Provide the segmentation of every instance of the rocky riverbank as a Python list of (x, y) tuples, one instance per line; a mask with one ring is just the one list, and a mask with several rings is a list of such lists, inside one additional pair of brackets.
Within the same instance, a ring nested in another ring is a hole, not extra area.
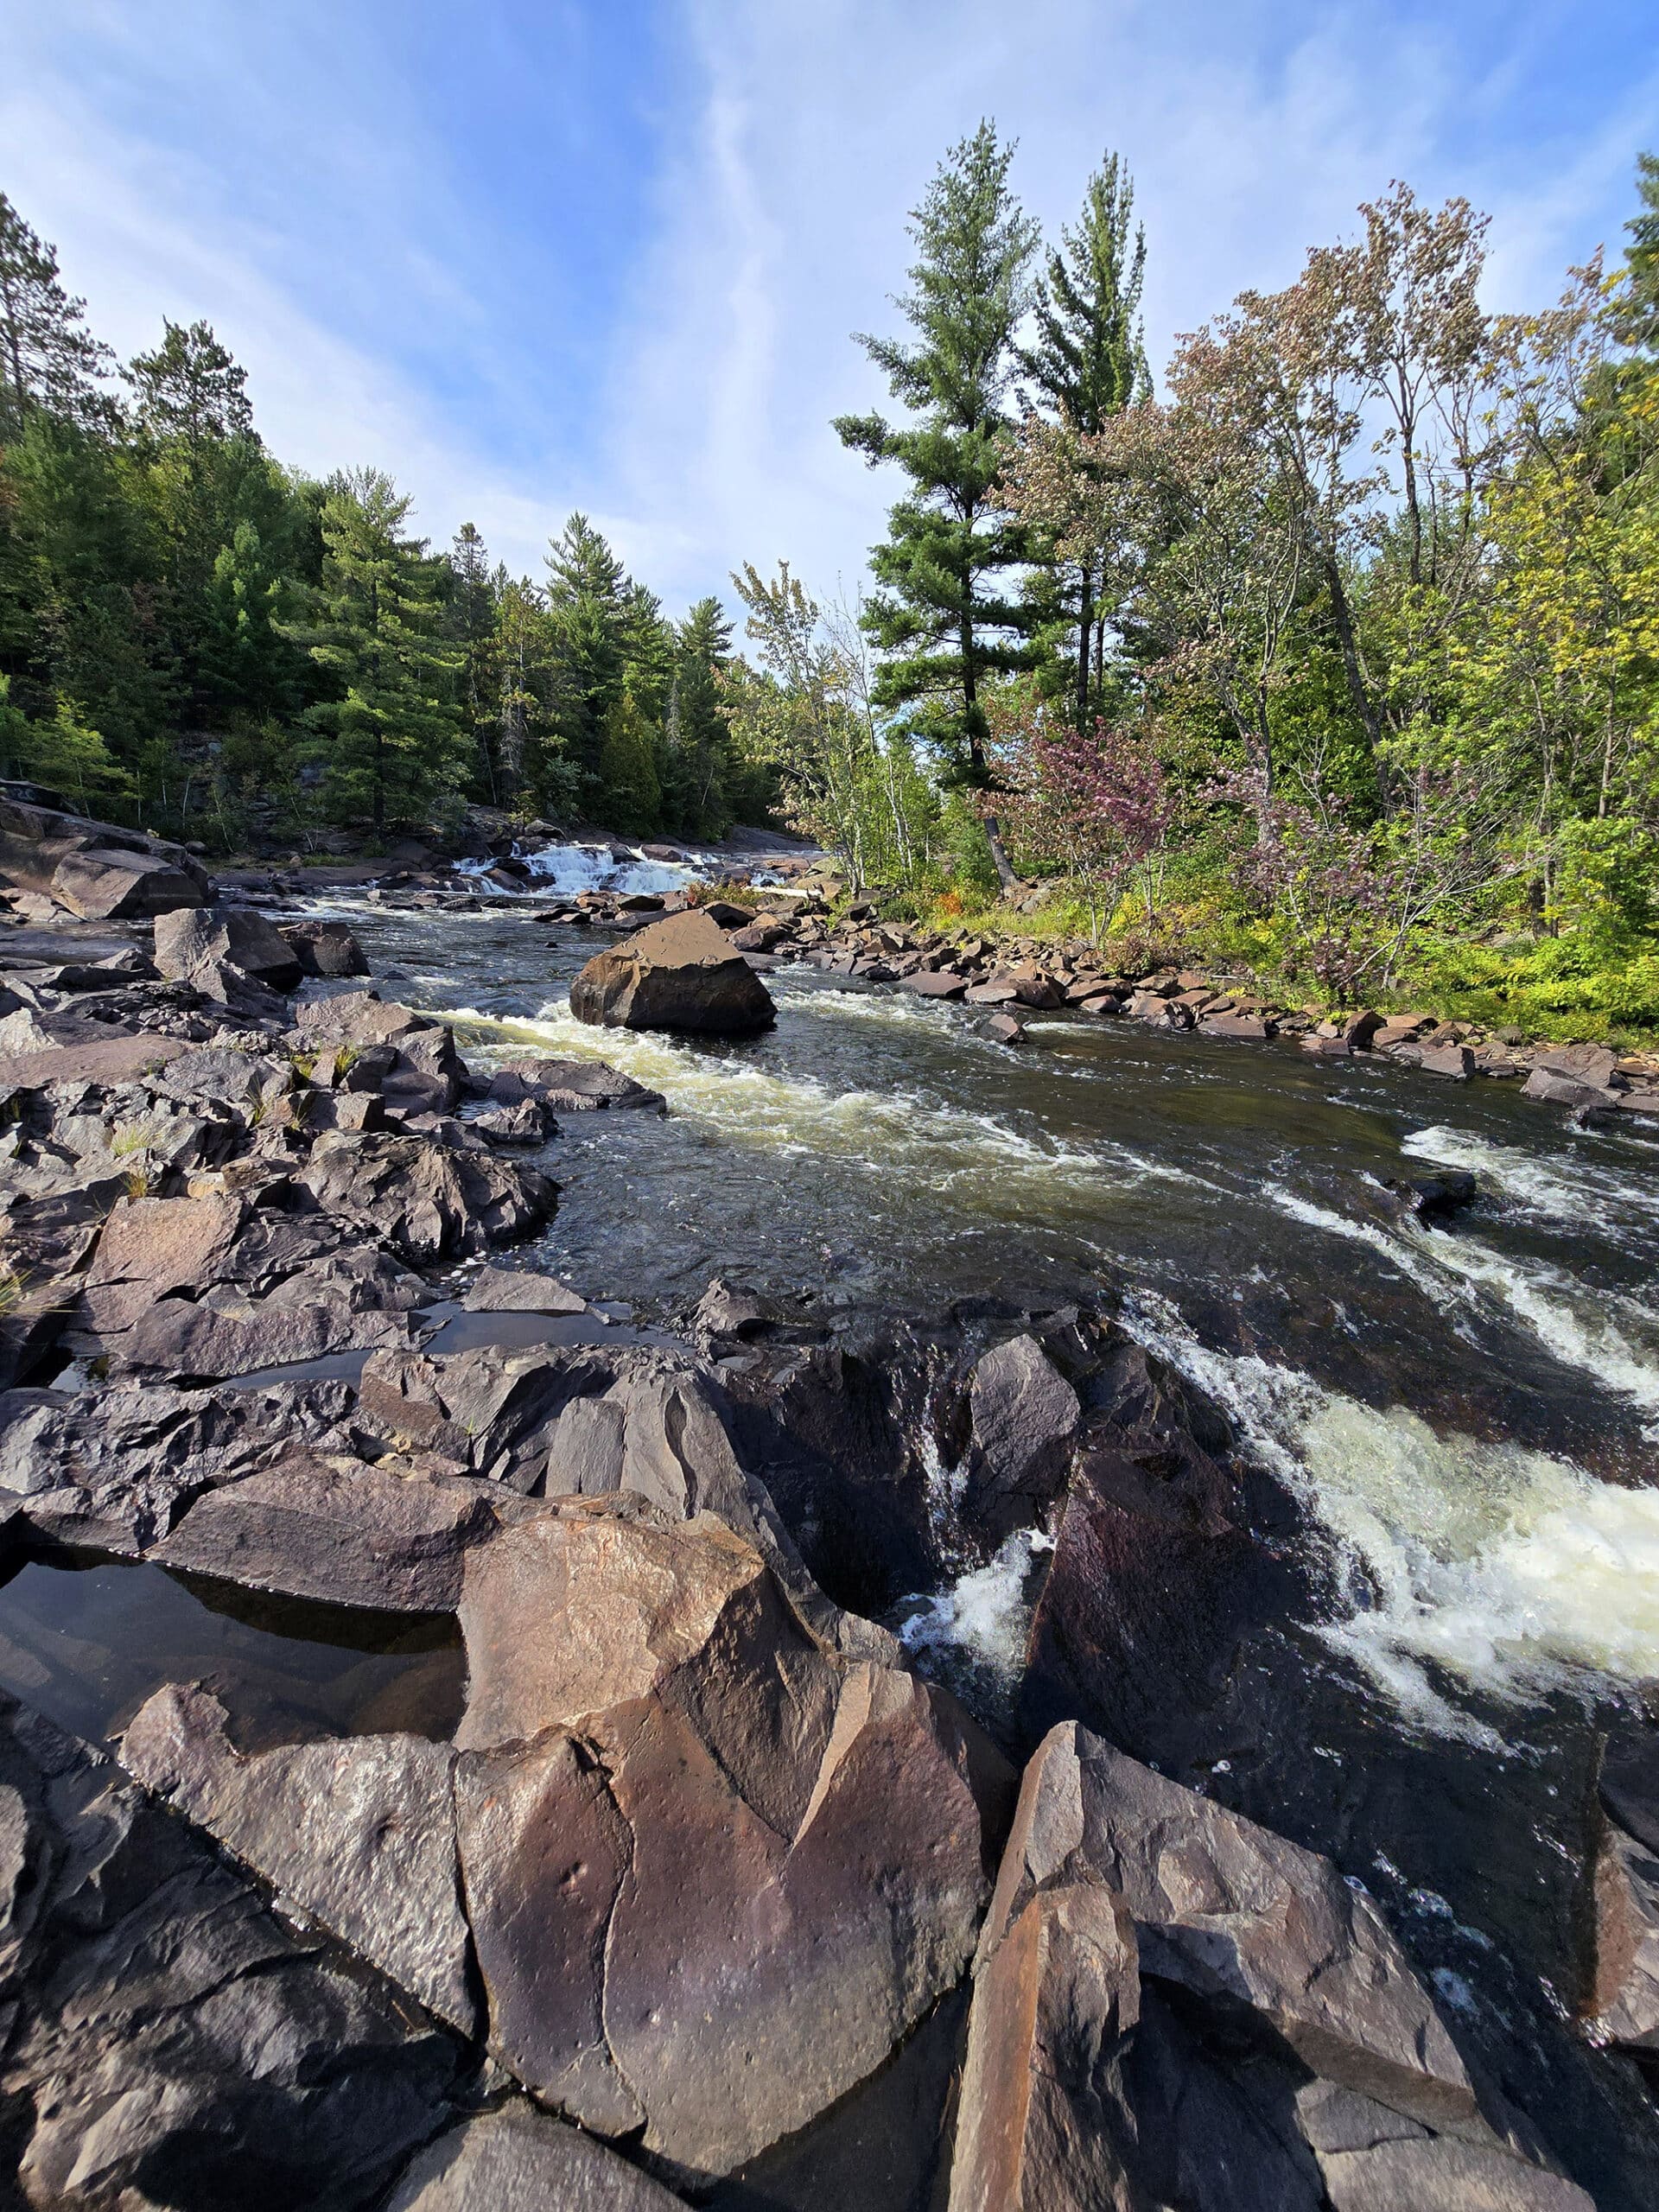
[[(3, 1246), (11, 1285), (0, 1323), (0, 1537), (10, 1560), (130, 1561), (283, 1599), (455, 1626), (466, 1666), (459, 1725), (296, 1729), (221, 1681), (156, 1678), (103, 1743), (82, 1740), (16, 1698), (0, 1718), (6, 1980), (0, 2120), (25, 2204), (107, 2212), (249, 2207), (811, 2206), (825, 2212), (1122, 2207), (1588, 2207), (1550, 2146), (1551, 2111), (1528, 2110), (1407, 1959), (1371, 1897), (1323, 1859), (1156, 1770), (1185, 1763), (1175, 1714), (1216, 1706), (1241, 1635), (1281, 1594), (1292, 1501), (1238, 1462), (1217, 1413), (1096, 1314), (978, 1308), (868, 1342), (723, 1281), (666, 1328), (646, 1329), (511, 1256), (556, 1207), (562, 1128), (574, 1116), (660, 1113), (655, 1093), (592, 1060), (465, 1058), (450, 1027), (378, 993), (348, 926), (226, 901), (197, 868), (57, 826), (82, 886), (107, 850), (130, 887), (94, 917), (64, 912), (61, 853), (0, 940)], [(995, 1742), (861, 1609), (936, 1571), (942, 1463), (971, 1541), (1038, 1527), (1055, 1543), (1019, 1713)], [(1007, 1011), (1112, 999), (1116, 1018), (1260, 1024), (1273, 1010), (1194, 1007), (1184, 978), (1106, 978), (1053, 957), (929, 942), (854, 918), (835, 932), (808, 895), (791, 914), (714, 913), (737, 949)], [(1659, 1764), (1638, 1745), (1610, 1767), (1586, 1890), (1576, 2035), (1645, 2064), (1659, 2035)], [(649, 924), (674, 895), (560, 910)], [(413, 884), (382, 897), (474, 900), (491, 893)]]

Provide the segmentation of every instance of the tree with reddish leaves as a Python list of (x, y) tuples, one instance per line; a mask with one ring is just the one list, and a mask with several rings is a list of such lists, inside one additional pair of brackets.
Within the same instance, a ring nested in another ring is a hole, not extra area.
[(1102, 720), (1083, 734), (1058, 715), (1028, 705), (997, 715), (991, 746), (997, 788), (985, 794), (983, 804), (998, 810), (1015, 848), (1028, 864), (1062, 874), (1076, 883), (1089, 911), (1095, 947), (1136, 869), (1144, 868), (1164, 844), (1172, 819), (1173, 800), (1161, 766), (1144, 741)]

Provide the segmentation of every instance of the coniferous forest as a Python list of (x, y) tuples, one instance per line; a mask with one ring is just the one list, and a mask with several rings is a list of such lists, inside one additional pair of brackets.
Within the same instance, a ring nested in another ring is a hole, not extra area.
[(1228, 957), (1333, 999), (1406, 994), (1566, 1033), (1659, 1026), (1659, 160), (1641, 157), (1628, 236), (1544, 301), (1497, 313), (1484, 297), (1486, 221), (1460, 199), (1434, 208), (1393, 183), (1280, 292), (1243, 291), (1154, 371), (1140, 316), (1148, 253), (1127, 168), (1108, 155), (1058, 238), (1046, 243), (1015, 196), (1014, 150), (988, 124), (949, 152), (910, 222), (914, 265), (893, 328), (859, 340), (892, 391), (892, 412), (840, 417), (834, 431), (894, 490), (865, 591), (828, 606), (786, 564), (672, 616), (582, 515), (571, 514), (536, 576), (512, 576), (469, 523), (435, 550), (393, 480), (361, 467), (312, 481), (263, 444), (243, 372), (206, 323), (166, 324), (157, 348), (119, 365), (23, 213), (0, 197), (0, 764), (86, 808), (227, 852), (272, 838), (307, 853), (454, 824), (469, 803), (521, 817), (714, 839), (736, 822), (787, 822), (835, 850), (852, 882), (906, 904), (1091, 934), (1148, 957)]

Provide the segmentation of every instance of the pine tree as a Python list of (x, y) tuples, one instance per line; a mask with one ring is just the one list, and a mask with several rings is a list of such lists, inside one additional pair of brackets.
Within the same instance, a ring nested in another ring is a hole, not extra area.
[(251, 408), (245, 391), (246, 374), (203, 320), (188, 327), (163, 319), (163, 344), (151, 354), (135, 356), (122, 374), (134, 394), (133, 423), (140, 436), (160, 445), (179, 443), (194, 452), (232, 438), (256, 438)]
[(467, 521), (454, 536), (448, 558), (448, 589), (445, 630), (460, 655), (460, 695), (463, 715), (474, 745), (477, 784), (494, 806), (502, 802), (495, 747), (499, 735), (499, 677), (496, 664), (496, 607), (486, 545), (475, 526)]
[[(1096, 435), (1113, 415), (1151, 393), (1140, 313), (1146, 254), (1144, 231), (1137, 225), (1131, 238), (1134, 185), (1116, 155), (1109, 151), (1088, 185), (1081, 224), (1076, 231), (1064, 226), (1059, 249), (1050, 249), (1033, 301), (1036, 341), (1019, 353), (1021, 368), (1065, 429), (1081, 435)], [(1075, 717), (1079, 732), (1091, 728), (1090, 652), (1101, 578), (1098, 563), (1084, 558), (1058, 580), (1068, 623), (1076, 626)]]
[(1013, 146), (1002, 147), (990, 122), (950, 152), (911, 220), (918, 253), (911, 294), (898, 302), (917, 337), (912, 344), (864, 336), (859, 340), (915, 420), (912, 428), (894, 428), (879, 415), (838, 417), (835, 426), (843, 442), (876, 463), (896, 461), (910, 477), (912, 491), (891, 510), (887, 540), (872, 550), (872, 568), (880, 588), (867, 604), (864, 626), (886, 658), (877, 677), (877, 704), (907, 711), (907, 725), (938, 748), (953, 779), (983, 787), (988, 779), (982, 690), (987, 677), (1029, 666), (1031, 613), (1004, 581), (1027, 560), (1027, 539), (1002, 507), (998, 489), (1015, 330), (1028, 301), (1027, 275), (1038, 233), (1007, 188)]
[(664, 794), (671, 827), (683, 835), (719, 837), (734, 819), (729, 771), (729, 729), (721, 709), (719, 675), (730, 656), (733, 627), (718, 599), (709, 595), (694, 604), (675, 633), (672, 676), (665, 720)]
[(547, 556), (550, 630), (556, 664), (555, 725), (560, 748), (575, 769), (597, 779), (608, 712), (620, 698), (626, 671), (626, 644), (630, 614), (624, 569), (601, 535), (580, 512), (572, 514)]
[(467, 747), (450, 694), (458, 656), (442, 638), (439, 569), (424, 541), (404, 533), (410, 503), (380, 471), (362, 468), (332, 479), (322, 512), (323, 571), (310, 625), (300, 634), (319, 668), (333, 679), (337, 696), (313, 706), (308, 717), (315, 728), (328, 734), (326, 785), (341, 812), (368, 813), (377, 840), (391, 819), (426, 820), (465, 778)]
[(1618, 329), (1622, 341), (1643, 351), (1659, 353), (1659, 156), (1645, 152), (1637, 156), (1637, 189), (1642, 203), (1641, 212), (1624, 225), (1632, 242), (1626, 249), (1624, 288), (1619, 302)]
[(59, 278), (56, 250), (39, 238), (3, 194), (0, 194), (0, 443), (17, 436), (31, 410), (38, 409), (86, 426), (107, 428), (112, 411), (99, 384), (113, 365), (113, 354), (84, 327), (85, 302), (67, 295)]

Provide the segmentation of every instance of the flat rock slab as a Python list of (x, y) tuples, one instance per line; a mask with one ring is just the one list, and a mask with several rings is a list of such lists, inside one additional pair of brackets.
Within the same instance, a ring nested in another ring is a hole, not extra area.
[(518, 1312), (547, 1314), (575, 1314), (587, 1311), (587, 1302), (556, 1278), (531, 1272), (486, 1267), (477, 1273), (461, 1301), (467, 1311), (491, 1313)]
[(92, 1083), (117, 1084), (131, 1081), (165, 1065), (168, 1061), (193, 1049), (186, 1041), (157, 1034), (138, 1033), (96, 1038), (25, 1054), (0, 1058), (0, 1094), (22, 1088), (43, 1088), (54, 1084)]
[(125, 1731), (120, 1756), (129, 1773), (201, 1827), (275, 1888), (288, 1904), (304, 1910), (448, 2023), (471, 2036), (478, 2024), (468, 1973), (470, 1942), (460, 1898), (453, 1810), (453, 1751), (409, 1734), (374, 1736), (285, 1746), (245, 1757), (229, 1740), (226, 1713), (218, 1699), (199, 1687), (170, 1685), (144, 1704)]

